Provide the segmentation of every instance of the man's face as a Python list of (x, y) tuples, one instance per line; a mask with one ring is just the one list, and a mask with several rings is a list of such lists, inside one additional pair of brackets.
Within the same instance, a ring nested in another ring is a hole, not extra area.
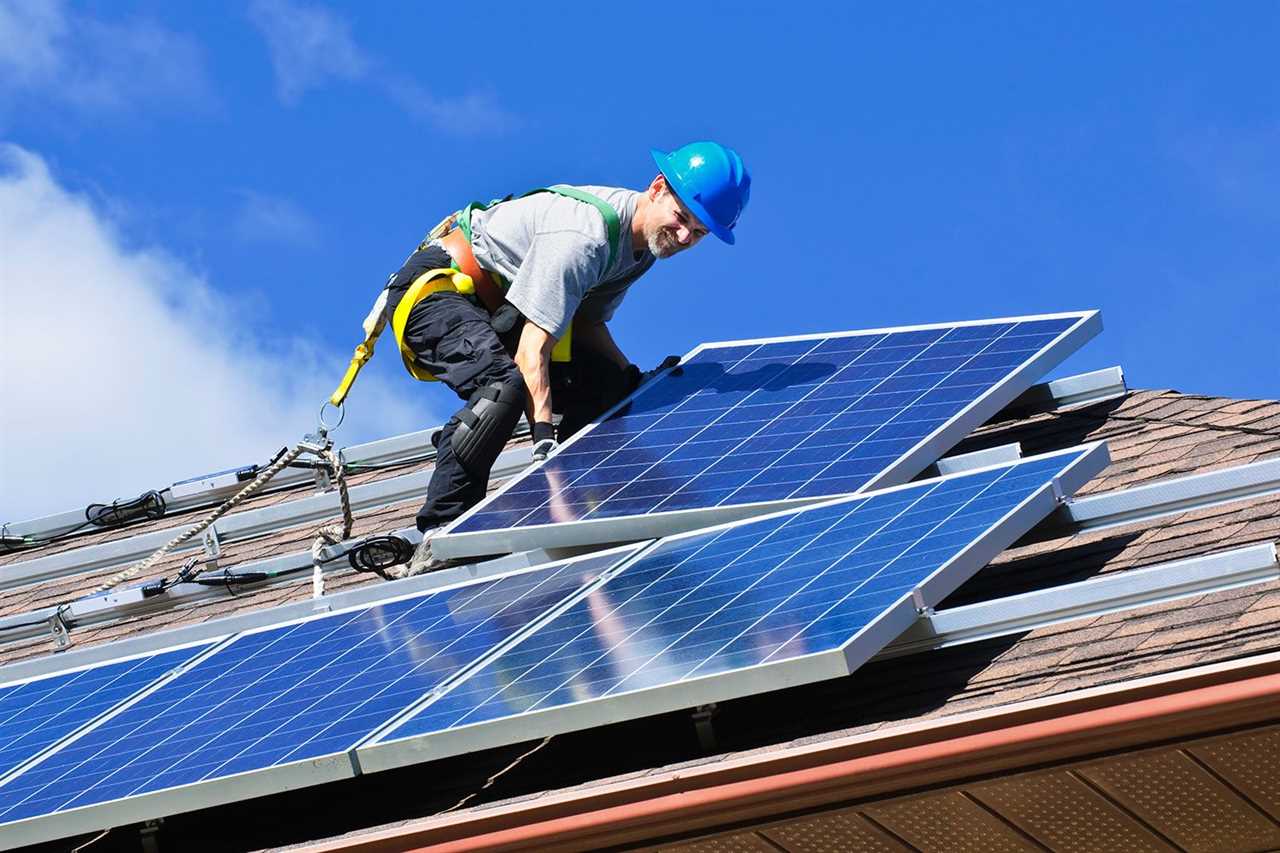
[(643, 231), (649, 251), (657, 258), (667, 258), (696, 244), (708, 233), (707, 229), (667, 186), (660, 177), (651, 185), (649, 192), (654, 193), (650, 216)]

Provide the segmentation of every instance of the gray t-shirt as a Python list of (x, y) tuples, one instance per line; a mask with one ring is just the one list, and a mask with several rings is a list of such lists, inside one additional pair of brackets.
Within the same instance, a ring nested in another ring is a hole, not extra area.
[(471, 222), (473, 254), (484, 269), (501, 275), (510, 282), (505, 298), (527, 318), (559, 340), (566, 333), (575, 314), (585, 321), (608, 321), (621, 303), (628, 287), (656, 261), (646, 247), (633, 247), (631, 227), (639, 193), (628, 189), (593, 186), (576, 187), (611, 204), (619, 215), (621, 225), (617, 257), (608, 269), (609, 242), (603, 217), (596, 206), (550, 192), (507, 201), (483, 211), (473, 211)]

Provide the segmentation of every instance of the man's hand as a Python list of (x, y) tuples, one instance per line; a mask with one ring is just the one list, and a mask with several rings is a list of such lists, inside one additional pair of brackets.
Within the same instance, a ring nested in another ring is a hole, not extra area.
[(532, 433), (533, 437), (532, 457), (535, 462), (544, 461), (558, 446), (554, 436), (554, 426), (549, 422), (540, 422), (534, 422)]
[(678, 376), (682, 374), (683, 370), (679, 365), (682, 356), (674, 355), (669, 355), (656, 367), (649, 371), (642, 373), (637, 385), (643, 384), (664, 371), (673, 368), (672, 375)]

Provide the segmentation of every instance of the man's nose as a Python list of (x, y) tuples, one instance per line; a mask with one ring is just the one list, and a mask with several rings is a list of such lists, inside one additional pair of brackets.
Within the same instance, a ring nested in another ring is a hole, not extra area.
[(692, 231), (687, 227), (681, 224), (677, 229), (676, 234), (678, 242), (682, 245), (689, 245), (692, 240)]

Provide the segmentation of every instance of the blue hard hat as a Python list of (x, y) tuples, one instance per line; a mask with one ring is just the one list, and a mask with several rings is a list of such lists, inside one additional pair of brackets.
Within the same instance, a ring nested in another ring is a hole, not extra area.
[(733, 229), (750, 196), (750, 175), (738, 154), (732, 149), (711, 141), (698, 141), (683, 146), (669, 153), (651, 148), (652, 156), (668, 185), (676, 195), (712, 233), (728, 244), (735, 243)]

